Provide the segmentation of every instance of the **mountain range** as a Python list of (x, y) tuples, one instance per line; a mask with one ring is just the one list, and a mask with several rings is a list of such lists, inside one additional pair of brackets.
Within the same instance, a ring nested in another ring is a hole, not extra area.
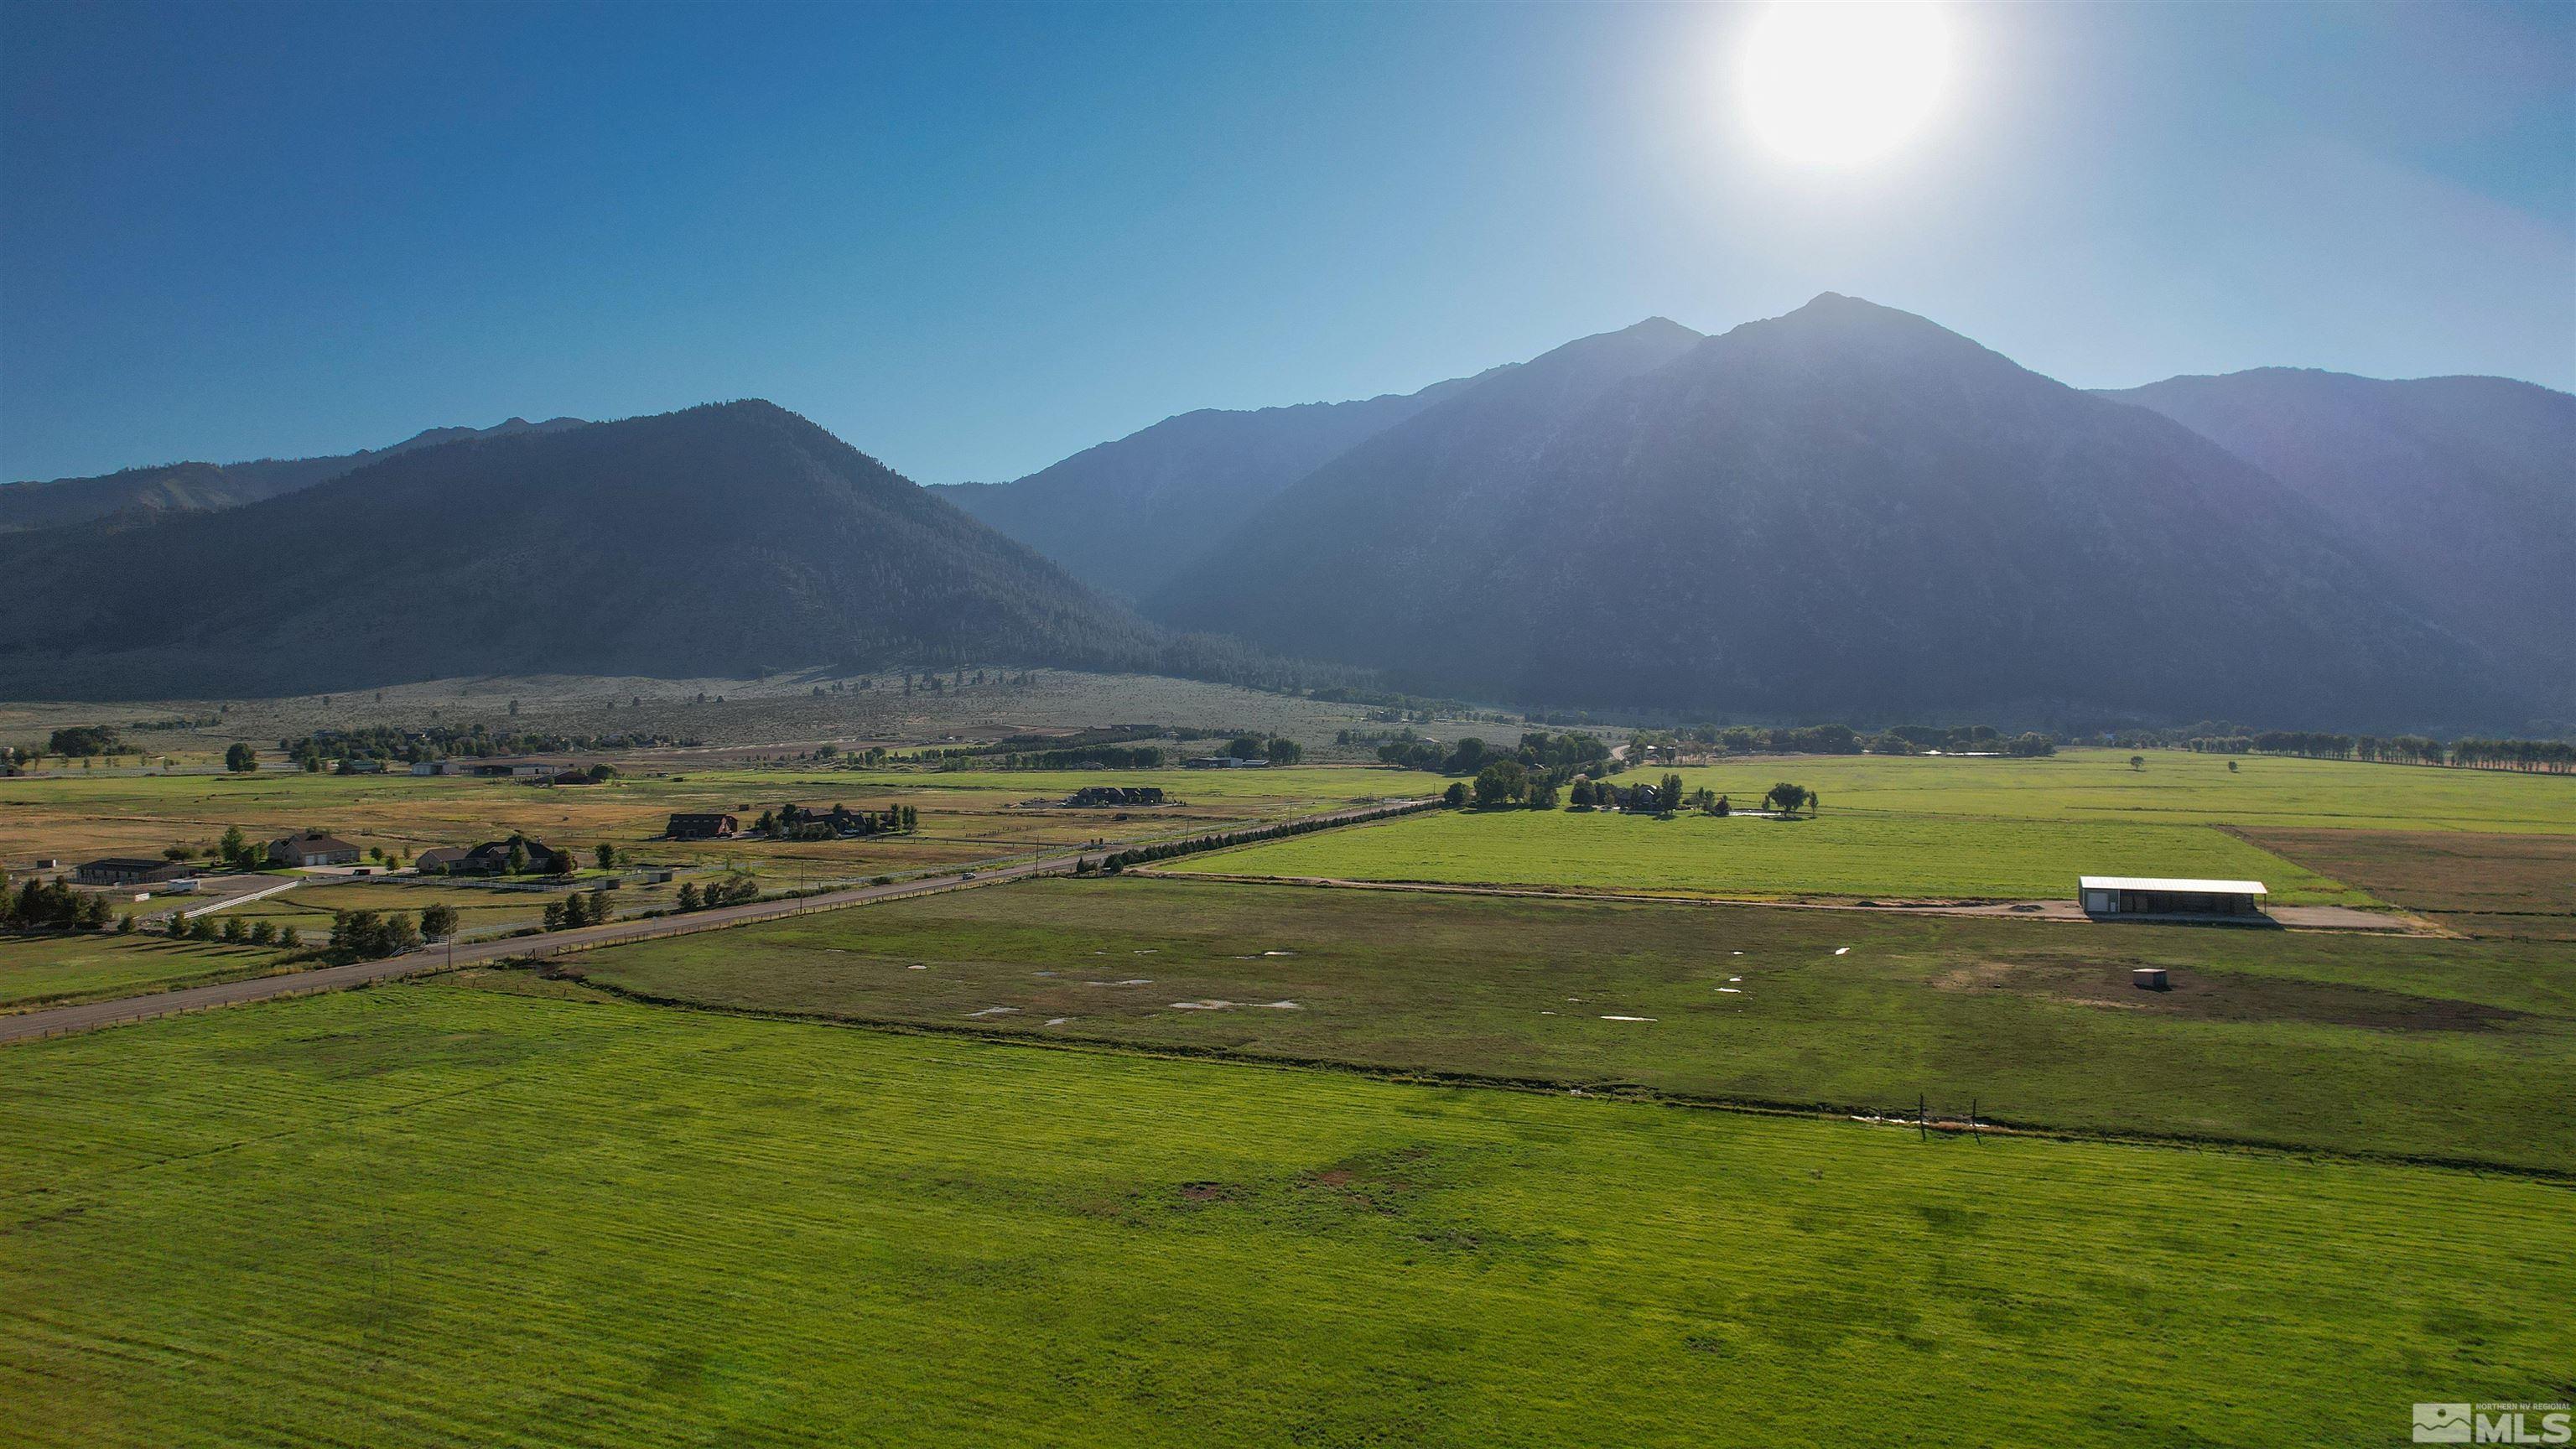
[(0, 610), (48, 623), (0, 644), (0, 695), (119, 698), (295, 693), (489, 672), (630, 673), (671, 677), (736, 674), (807, 665), (986, 661), (1173, 670), (1188, 647), (801, 417), (764, 402), (748, 401), (552, 431), (532, 429), (408, 449), (285, 497), (128, 528), (106, 522), (0, 537)]
[(2188, 376), (2105, 395), (2170, 416), (2262, 469), (2341, 523), (2371, 557), (2389, 567), (2451, 630), (2494, 646), (2527, 666), (2576, 675), (2576, 397), (2513, 379), (2465, 376), (2389, 381), (2307, 369), (2266, 368), (2219, 376)]
[(2391, 382), (2277, 368), (2090, 394), (2058, 384), (1923, 318), (1829, 292), (1794, 312), (1709, 337), (1660, 317), (1410, 394), (1254, 411), (1185, 413), (1007, 484), (919, 488), (802, 418), (756, 401), (596, 425), (567, 420), (432, 433), (349, 458), (152, 470), (0, 489), (0, 605), (48, 624), (0, 647), (0, 694), (63, 697), (234, 695), (499, 671), (721, 675), (814, 664), (1038, 663), (1276, 679), (1290, 657), (1366, 668), (1395, 686), (1526, 705), (1648, 709), (1714, 718), (1987, 716), (2034, 721), (2225, 718), (2278, 727), (2511, 729), (2576, 713), (2575, 397), (2497, 378)]
[(1440, 383), (1411, 394), (1243, 411), (1201, 410), (1175, 416), (1113, 442), (1103, 443), (1011, 483), (943, 485), (938, 491), (967, 512), (1043, 553), (1086, 582), (1115, 595), (1136, 599), (1162, 586), (1211, 541), (1232, 531), (1273, 495), (1348, 448), (1491, 375)]
[(231, 464), (187, 462), (130, 469), (102, 476), (0, 484), (0, 533), (52, 527), (117, 516), (141, 517), (171, 512), (200, 512), (235, 507), (307, 488), (409, 450), (470, 438), (557, 431), (583, 425), (583, 420), (561, 416), (536, 424), (514, 416), (490, 428), (442, 427), (429, 429), (385, 448), (340, 455), (297, 459), (267, 459)]
[(1281, 493), (1145, 606), (1150, 616), (1292, 652), (1351, 661), (1472, 697), (1678, 710), (1856, 717), (1983, 710), (2397, 724), (2515, 709), (2483, 646), (2440, 625), (2425, 602), (2312, 502), (2208, 439), (2152, 411), (2071, 390), (1919, 317), (1829, 293), (1795, 312), (1704, 339), (1662, 322), (1571, 344), (1380, 433)]

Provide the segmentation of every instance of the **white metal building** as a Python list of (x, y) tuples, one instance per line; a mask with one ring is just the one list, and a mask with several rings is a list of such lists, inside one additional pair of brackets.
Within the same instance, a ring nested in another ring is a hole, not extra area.
[(2130, 915), (2248, 916), (2262, 914), (2269, 893), (2262, 882), (2243, 880), (2101, 876), (2079, 876), (2079, 900), (2083, 910), (2093, 916)]

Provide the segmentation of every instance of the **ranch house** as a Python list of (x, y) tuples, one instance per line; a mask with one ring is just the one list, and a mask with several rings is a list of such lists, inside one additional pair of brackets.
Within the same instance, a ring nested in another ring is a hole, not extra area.
[(672, 840), (691, 840), (729, 838), (739, 833), (739, 820), (734, 814), (713, 812), (684, 812), (670, 814), (665, 835)]
[(325, 834), (308, 832), (271, 841), (266, 853), (272, 862), (290, 866), (321, 866), (355, 863), (361, 856), (360, 848)]

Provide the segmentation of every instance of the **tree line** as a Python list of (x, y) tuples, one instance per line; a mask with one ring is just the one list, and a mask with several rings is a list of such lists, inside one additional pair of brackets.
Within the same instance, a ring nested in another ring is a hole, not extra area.
[(2192, 736), (2181, 742), (2184, 748), (2201, 753), (2239, 754), (2256, 753), (2312, 758), (2552, 773), (2576, 773), (2576, 742), (2562, 740), (2462, 737), (2447, 744), (2421, 734), (2383, 737), (2312, 731), (2264, 731), (2260, 732)]

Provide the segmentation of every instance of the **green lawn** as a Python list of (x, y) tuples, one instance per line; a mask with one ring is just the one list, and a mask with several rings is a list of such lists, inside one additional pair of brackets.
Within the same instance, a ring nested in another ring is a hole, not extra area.
[(1174, 872), (1471, 884), (1536, 884), (1614, 891), (1757, 899), (1818, 897), (2073, 899), (2080, 874), (2157, 875), (2261, 879), (2279, 904), (2370, 904), (2369, 897), (2210, 826), (2085, 819), (2023, 820), (1932, 814), (1865, 813), (1829, 805), (1815, 819), (1777, 821), (1751, 816), (1652, 816), (1558, 810), (1442, 811), (1354, 829), (1318, 833), (1191, 857), (1159, 867)]
[(33, 937), (0, 937), (0, 1012), (137, 994), (263, 974), (279, 968), (276, 950), (198, 942), (176, 942), (146, 934), (82, 933)]
[[(1617, 904), (1154, 880), (1057, 878), (589, 952), (564, 964), (589, 980), (654, 999), (1160, 1048), (1855, 1110), (1912, 1111), (1920, 1095), (1937, 1112), (2108, 1133), (2183, 1135), (2576, 1171), (2566, 1104), (2576, 1100), (2576, 952), (2557, 945), (1689, 905)], [(2129, 985), (2134, 965), (2169, 967), (2175, 989), (2158, 995)]]
[(2576, 1343), (2576, 1221), (2565, 1187), (2426, 1169), (2027, 1140), (1933, 1141), (1882, 1128), (874, 1033), (509, 994), (454, 980), (329, 995), (0, 1050), (0, 1394), (13, 1444), (1204, 1444), (2348, 1444), (2402, 1441), (2412, 1401), (2563, 1398)]

